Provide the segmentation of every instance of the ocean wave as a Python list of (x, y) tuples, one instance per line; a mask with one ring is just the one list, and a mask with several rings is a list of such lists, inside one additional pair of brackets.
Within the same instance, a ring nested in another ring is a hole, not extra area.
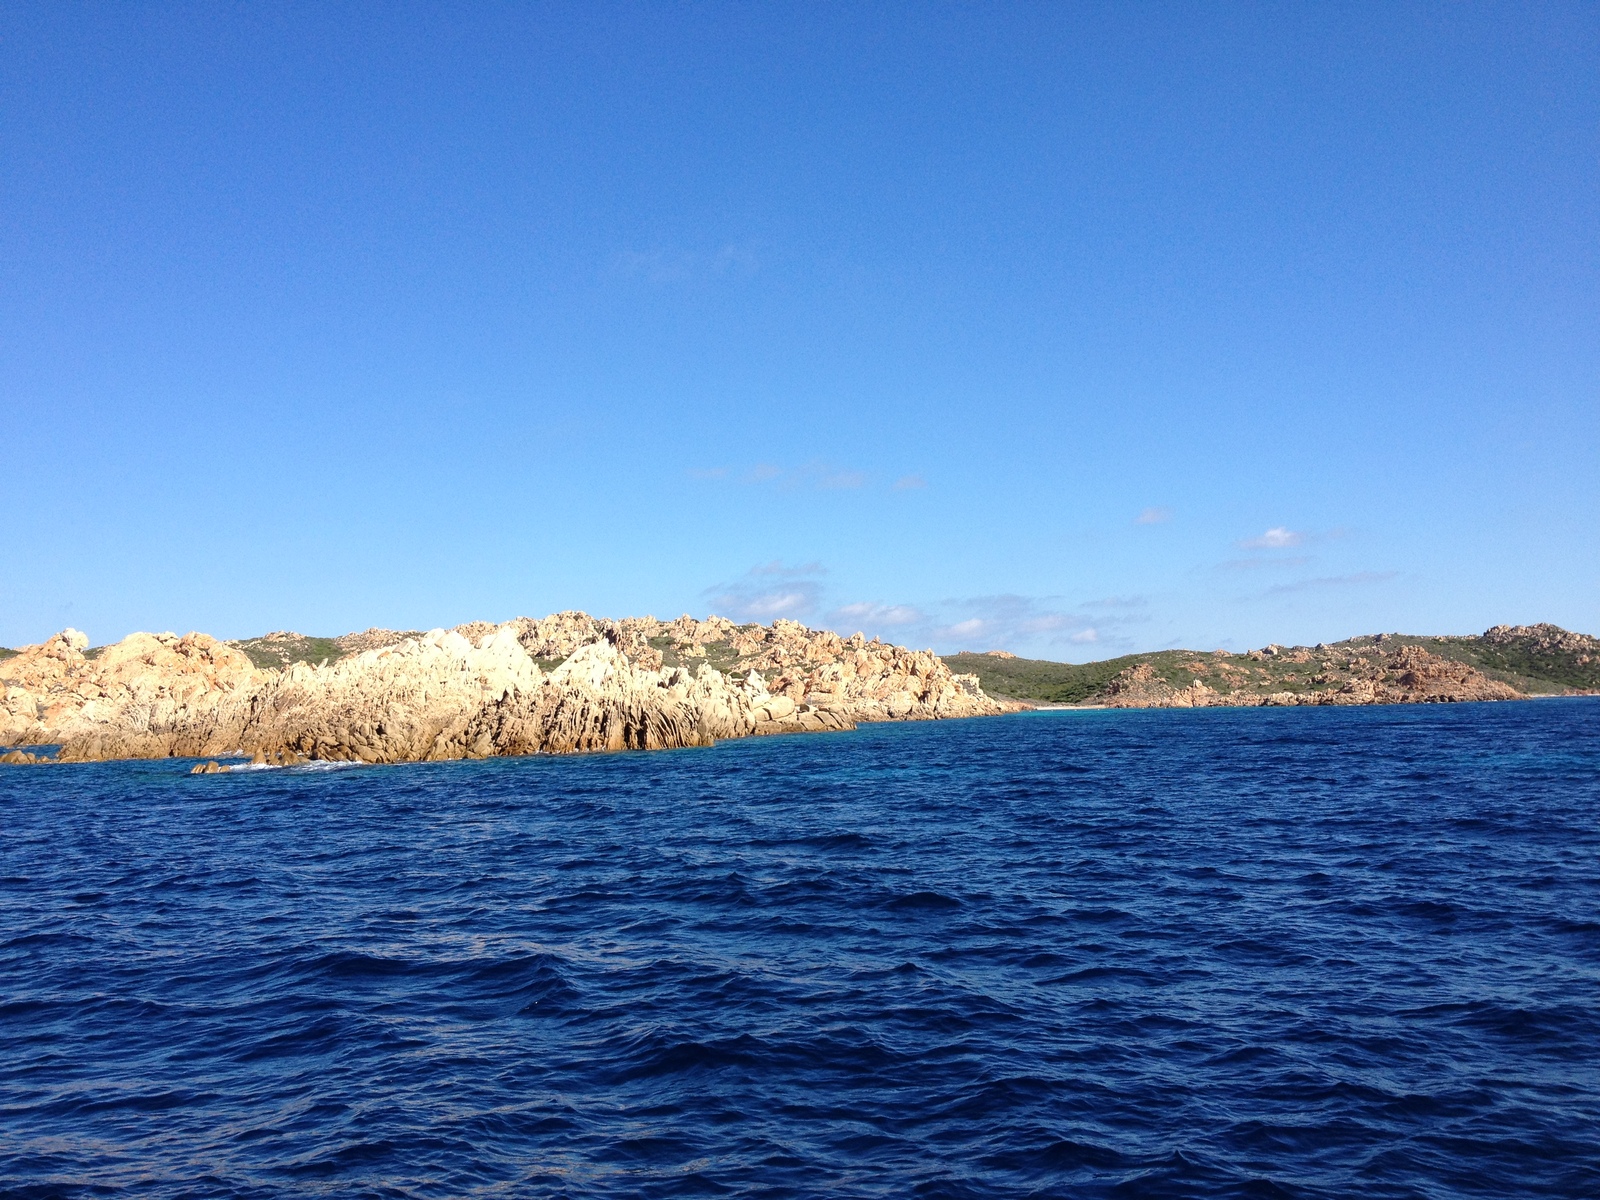
[(683, 754), (362, 768), (344, 763), (249, 769), (224, 786), (182, 786), (189, 763), (98, 764), (0, 772), (0, 1193), (9, 1196), (629, 1196), (1032, 1197), (1046, 1196), (1567, 1197), (1600, 1192), (1596, 890), (1600, 882), (1600, 707), (1558, 702), (1381, 712), (1302, 712), (1116, 713), (874, 727), (826, 743), (767, 738)]

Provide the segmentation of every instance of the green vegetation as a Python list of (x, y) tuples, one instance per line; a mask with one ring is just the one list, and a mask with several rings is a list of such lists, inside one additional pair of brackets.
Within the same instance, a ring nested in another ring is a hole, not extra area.
[(1531, 694), (1554, 693), (1570, 689), (1582, 691), (1600, 691), (1600, 656), (1551, 647), (1541, 648), (1527, 643), (1493, 644), (1474, 638), (1469, 645), (1452, 644), (1435, 651), (1475, 666), (1489, 675)]
[(1560, 694), (1569, 691), (1600, 691), (1600, 646), (1581, 646), (1594, 640), (1561, 632), (1576, 645), (1541, 644), (1537, 636), (1492, 642), (1481, 636), (1425, 636), (1394, 634), (1359, 637), (1328, 647), (1337, 654), (1390, 653), (1399, 646), (1416, 645), (1433, 654), (1474, 668), (1529, 695)]
[(740, 664), (740, 655), (731, 642), (724, 640), (708, 642), (698, 647), (704, 651), (703, 655), (683, 653), (689, 648), (686, 644), (675, 643), (671, 636), (659, 636), (648, 639), (650, 646), (662, 654), (663, 665), (667, 667), (685, 667), (693, 671), (700, 663), (707, 663), (724, 674), (732, 673)]
[(227, 643), (244, 652), (258, 669), (281, 669), (298, 662), (320, 663), (337, 661), (345, 652), (334, 639), (289, 633), (281, 633)]
[(985, 654), (964, 654), (945, 656), (943, 660), (953, 672), (977, 674), (984, 692), (996, 697), (1045, 703), (1070, 704), (1083, 703), (1099, 693), (1121, 671), (1151, 657), (1147, 655), (1137, 655), (1087, 664), (1070, 664), (1051, 661), (996, 657)]
[(952, 671), (976, 674), (989, 695), (1040, 703), (1077, 704), (1094, 702), (1120, 673), (1147, 665), (1147, 677), (1183, 689), (1197, 680), (1221, 694), (1264, 695), (1281, 692), (1301, 693), (1341, 687), (1346, 681), (1378, 670), (1403, 646), (1417, 646), (1432, 654), (1473, 668), (1528, 695), (1600, 691), (1600, 641), (1548, 626), (1524, 634), (1489, 637), (1432, 637), (1391, 634), (1359, 637), (1335, 644), (1312, 647), (1273, 647), (1244, 654), (1209, 653), (1184, 650), (1160, 651), (1083, 664), (1074, 664), (967, 653), (944, 657)]
[[(0, 662), (19, 655), (21, 651), (10, 648), (0, 647)], [(102, 647), (92, 647), (84, 652), (86, 660), (94, 660), (106, 647)]]
[(1260, 663), (1249, 661), (1250, 672), (1224, 665), (1217, 655), (1184, 650), (1134, 654), (1080, 665), (1042, 660), (1000, 658), (984, 654), (962, 654), (943, 658), (953, 671), (977, 674), (986, 693), (1004, 698), (1056, 704), (1092, 703), (1120, 673), (1147, 664), (1154, 677), (1176, 688), (1185, 688), (1198, 679), (1220, 692), (1309, 691), (1309, 673), (1303, 664), (1267, 659)]
[(740, 655), (730, 641), (716, 641), (703, 644), (706, 655), (703, 660), (722, 673), (730, 675), (740, 664)]

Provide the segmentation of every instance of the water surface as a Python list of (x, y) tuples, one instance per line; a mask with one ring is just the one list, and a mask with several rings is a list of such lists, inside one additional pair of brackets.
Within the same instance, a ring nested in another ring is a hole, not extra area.
[(756, 740), (670, 753), (187, 776), (187, 762), (0, 769), (0, 1192), (8, 1196), (644, 1196), (1017, 1197), (1030, 1196), (1576, 1197), (1600, 1194), (1600, 701), (1576, 700), (1420, 708), (1061, 713)]

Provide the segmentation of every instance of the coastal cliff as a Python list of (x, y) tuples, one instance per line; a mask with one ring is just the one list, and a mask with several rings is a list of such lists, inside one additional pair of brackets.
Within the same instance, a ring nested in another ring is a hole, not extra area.
[(0, 747), (59, 745), (61, 761), (247, 755), (275, 763), (313, 759), (378, 763), (707, 745), (716, 740), (769, 733), (844, 730), (863, 722), (991, 715), (1019, 707), (986, 697), (975, 676), (954, 674), (937, 656), (856, 636), (848, 638), (781, 620), (770, 626), (736, 624), (724, 618), (614, 621), (571, 612), (421, 633), (374, 630), (323, 640), (285, 632), (228, 644), (202, 634), (135, 634), (112, 646), (90, 649), (86, 636), (72, 629), (0, 660)]

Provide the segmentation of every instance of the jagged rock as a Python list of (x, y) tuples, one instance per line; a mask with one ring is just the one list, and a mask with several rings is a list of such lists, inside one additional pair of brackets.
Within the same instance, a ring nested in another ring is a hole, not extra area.
[(1580, 663), (1587, 663), (1600, 653), (1600, 638), (1570, 631), (1550, 623), (1542, 623), (1532, 626), (1516, 626), (1500, 625), (1492, 627), (1482, 635), (1483, 641), (1499, 646), (1520, 646), (1542, 653), (1558, 652), (1576, 655)]
[[(230, 747), (227, 739), (266, 676), (243, 653), (202, 634), (135, 634), (87, 658), (87, 638), (71, 629), (0, 663), (5, 698), (0, 710), (0, 743), (16, 745), (64, 743), (61, 759), (219, 754)], [(100, 740), (115, 753), (99, 751)]]
[(373, 627), (364, 631), (345, 634), (333, 639), (341, 651), (347, 654), (357, 653), (393, 645), (406, 640), (422, 636), (422, 631), (398, 631)]
[[(737, 625), (723, 618), (613, 621), (570, 612), (394, 638), (381, 629), (334, 640), (351, 651), (331, 662), (296, 661), (281, 669), (256, 667), (244, 650), (203, 635), (136, 634), (87, 658), (87, 638), (70, 630), (0, 663), (0, 680), (6, 687), (0, 745), (61, 743), (64, 761), (138, 757), (251, 755), (259, 764), (278, 765), (316, 759), (383, 763), (525, 754), (694, 746), (757, 733), (847, 730), (860, 721), (985, 715), (1013, 709), (984, 695), (975, 675), (953, 675), (937, 656), (779, 621), (770, 627)], [(253, 640), (249, 645), (292, 645), (301, 635), (286, 633)]]

